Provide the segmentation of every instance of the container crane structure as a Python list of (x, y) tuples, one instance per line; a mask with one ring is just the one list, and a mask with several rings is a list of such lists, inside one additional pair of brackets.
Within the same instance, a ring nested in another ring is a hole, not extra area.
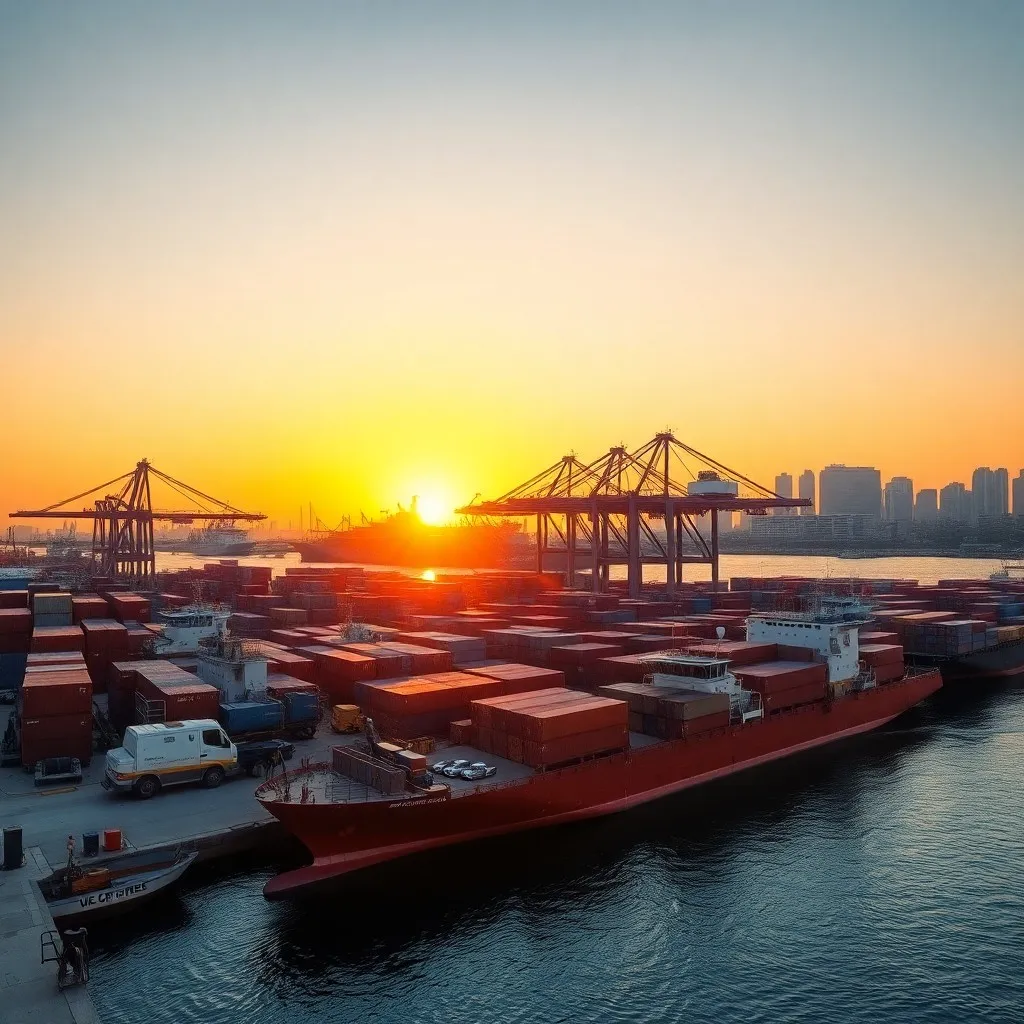
[[(752, 515), (767, 515), (770, 509), (806, 507), (813, 503), (807, 499), (785, 498), (677, 439), (670, 430), (665, 430), (631, 453), (622, 443), (591, 463), (584, 463), (572, 453), (496, 499), (471, 503), (456, 511), (467, 516), (521, 518), (536, 517), (537, 568), (541, 572), (550, 558), (564, 559), (566, 582), (571, 587), (580, 558), (589, 563), (594, 593), (608, 590), (611, 565), (626, 564), (630, 597), (640, 596), (643, 564), (665, 564), (667, 591), (671, 595), (682, 582), (685, 563), (710, 563), (712, 583), (717, 586), (719, 578), (719, 513), (739, 511)], [(703, 532), (698, 519), (706, 515), (710, 525)]]
[[(93, 522), (92, 556), (95, 573), (103, 576), (128, 577), (143, 584), (155, 578), (154, 522), (159, 520), (176, 524), (190, 524), (196, 521), (217, 522), (254, 522), (266, 519), (266, 514), (244, 511), (211, 496), (159, 470), (144, 458), (130, 471), (104, 483), (38, 510), (18, 510), (9, 514), (11, 518), (85, 519)], [(159, 481), (192, 506), (187, 508), (169, 509), (153, 509), (152, 484)], [(85, 508), (72, 507), (79, 502), (85, 502)]]

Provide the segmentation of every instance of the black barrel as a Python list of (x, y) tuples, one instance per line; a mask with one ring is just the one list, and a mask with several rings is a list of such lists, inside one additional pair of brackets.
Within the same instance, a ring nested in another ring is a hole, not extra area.
[(83, 855), (88, 856), (96, 856), (99, 852), (99, 832), (87, 832), (83, 834)]
[(21, 826), (4, 826), (3, 831), (3, 870), (14, 870), (22, 866), (23, 854), (23, 839)]

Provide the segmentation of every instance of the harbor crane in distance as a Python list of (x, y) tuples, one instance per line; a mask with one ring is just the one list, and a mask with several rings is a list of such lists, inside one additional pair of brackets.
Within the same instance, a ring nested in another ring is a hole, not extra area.
[[(265, 520), (266, 514), (244, 511), (211, 496), (159, 470), (143, 458), (132, 471), (39, 510), (21, 510), (9, 513), (11, 518), (85, 519), (93, 522), (92, 556), (95, 574), (111, 577), (128, 577), (142, 583), (153, 581), (155, 574), (154, 521), (188, 525), (196, 521), (217, 522), (253, 522)], [(153, 509), (152, 485), (155, 481), (163, 484), (193, 506), (177, 509)], [(72, 507), (77, 502), (85, 502), (85, 508)]]

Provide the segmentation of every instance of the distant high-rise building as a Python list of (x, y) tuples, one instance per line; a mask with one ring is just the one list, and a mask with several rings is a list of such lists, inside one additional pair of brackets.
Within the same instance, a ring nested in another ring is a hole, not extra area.
[(1012, 514), (1015, 516), (1024, 516), (1024, 469), (1021, 469), (1018, 476), (1012, 482)]
[(876, 469), (868, 467), (848, 467), (844, 465), (832, 465), (824, 468), (819, 475), (819, 514), (824, 516), (858, 514), (880, 517), (882, 509), (881, 473)]
[(951, 482), (939, 491), (939, 515), (942, 519), (958, 523), (966, 523), (971, 521), (973, 514), (972, 492), (968, 490), (962, 482)]
[(1009, 513), (1009, 482), (1008, 471), (1004, 468), (993, 470), (987, 467), (980, 467), (974, 471), (972, 478), (972, 492), (974, 496), (974, 509), (976, 516), (1003, 516)]
[(909, 522), (913, 519), (913, 481), (909, 478), (900, 476), (892, 478), (886, 485), (884, 491), (884, 502), (885, 518), (890, 521)]
[(802, 515), (813, 515), (815, 512), (815, 475), (812, 470), (807, 469), (800, 475), (798, 483), (798, 496), (802, 499), (809, 499), (813, 504), (809, 507), (800, 508), (799, 513)]
[[(781, 497), (786, 498), (793, 498), (793, 478), (791, 474), (783, 472), (775, 477), (775, 493)], [(775, 508), (772, 514), (786, 516), (794, 514), (796, 510), (791, 508)]]
[(938, 491), (933, 488), (918, 490), (914, 508), (914, 517), (915, 521), (923, 523), (935, 521), (938, 515)]
[(999, 468), (993, 471), (991, 501), (986, 502), (988, 515), (1005, 516), (1010, 512), (1009, 476), (1007, 468)]

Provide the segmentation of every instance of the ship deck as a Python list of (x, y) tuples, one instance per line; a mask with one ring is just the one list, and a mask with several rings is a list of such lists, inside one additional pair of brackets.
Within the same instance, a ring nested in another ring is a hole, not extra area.
[[(308, 803), (343, 803), (394, 802), (398, 800), (416, 800), (418, 795), (408, 791), (396, 794), (388, 794), (335, 771), (328, 765), (313, 767), (308, 773), (294, 772), (289, 774), (289, 783), (286, 789), (282, 776), (263, 785), (258, 795), (265, 801), (301, 802), (304, 786)], [(451, 745), (436, 752), (429, 761), (464, 759), (471, 762), (481, 761), (497, 768), (496, 775), (484, 780), (471, 781), (460, 778), (451, 779), (438, 775), (434, 781), (448, 786), (453, 799), (524, 781), (536, 774), (535, 768), (491, 754), (469, 745)], [(630, 748), (634, 750), (664, 742), (659, 739), (642, 733), (630, 732)]]

